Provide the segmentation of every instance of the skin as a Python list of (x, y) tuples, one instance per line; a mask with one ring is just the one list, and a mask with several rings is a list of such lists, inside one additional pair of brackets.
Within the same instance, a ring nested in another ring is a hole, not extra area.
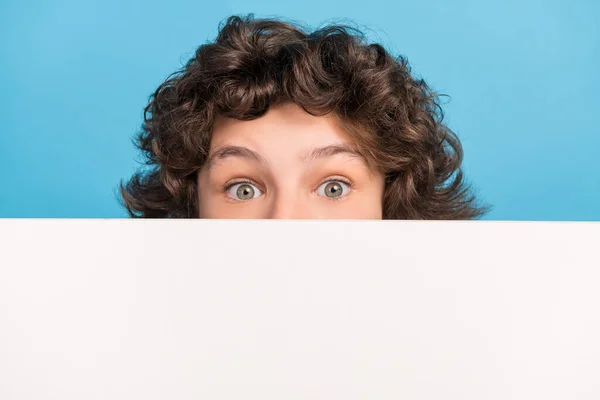
[(382, 219), (383, 175), (370, 169), (366, 161), (353, 146), (350, 138), (337, 123), (334, 116), (312, 116), (293, 103), (270, 109), (263, 117), (254, 120), (244, 121), (228, 118), (218, 118), (214, 123), (208, 160), (197, 175), (200, 218), (253, 219)]

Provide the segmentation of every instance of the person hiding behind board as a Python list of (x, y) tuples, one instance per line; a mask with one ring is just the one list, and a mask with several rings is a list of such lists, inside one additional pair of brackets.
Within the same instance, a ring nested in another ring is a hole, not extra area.
[(309, 33), (290, 23), (274, 19), (257, 19), (251, 14), (245, 17), (231, 16), (221, 25), (216, 41), (200, 46), (187, 64), (158, 87), (145, 109), (144, 123), (135, 143), (144, 154), (147, 167), (141, 169), (127, 182), (120, 184), (122, 201), (131, 216), (151, 218), (372, 219), (475, 219), (488, 212), (465, 182), (461, 168), (463, 153), (459, 139), (443, 122), (443, 113), (435, 94), (423, 80), (413, 78), (407, 61), (403, 56), (393, 57), (380, 44), (368, 43), (360, 31), (345, 25), (330, 25)]

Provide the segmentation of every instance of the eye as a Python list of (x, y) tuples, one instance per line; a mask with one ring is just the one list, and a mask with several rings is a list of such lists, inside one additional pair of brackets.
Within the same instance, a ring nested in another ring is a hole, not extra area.
[(245, 201), (251, 200), (260, 196), (262, 193), (254, 184), (247, 182), (242, 182), (238, 183), (235, 183), (227, 187), (227, 192), (230, 197), (236, 200)]
[(350, 184), (339, 180), (331, 180), (323, 183), (317, 190), (317, 195), (331, 199), (338, 199), (348, 194), (350, 190)]

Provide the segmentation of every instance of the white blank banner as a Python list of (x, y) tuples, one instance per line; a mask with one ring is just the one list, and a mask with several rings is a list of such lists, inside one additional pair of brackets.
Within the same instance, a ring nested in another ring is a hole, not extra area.
[(0, 400), (58, 399), (63, 400), (119, 399), (222, 400), (367, 399), (371, 400), (600, 399), (600, 223), (333, 221), (0, 220)]

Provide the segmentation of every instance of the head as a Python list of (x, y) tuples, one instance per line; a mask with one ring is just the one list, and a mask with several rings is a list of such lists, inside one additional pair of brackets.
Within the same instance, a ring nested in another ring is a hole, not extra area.
[(346, 26), (330, 26), (311, 32), (278, 20), (231, 17), (221, 28), (215, 41), (201, 46), (183, 68), (167, 79), (151, 96), (137, 144), (145, 156), (147, 166), (121, 186), (122, 197), (130, 215), (135, 217), (224, 218), (389, 219), (473, 219), (486, 212), (465, 183), (461, 169), (462, 148), (456, 135), (443, 124), (443, 114), (436, 97), (424, 81), (413, 78), (406, 58), (392, 56), (379, 44), (368, 44), (360, 32)]

